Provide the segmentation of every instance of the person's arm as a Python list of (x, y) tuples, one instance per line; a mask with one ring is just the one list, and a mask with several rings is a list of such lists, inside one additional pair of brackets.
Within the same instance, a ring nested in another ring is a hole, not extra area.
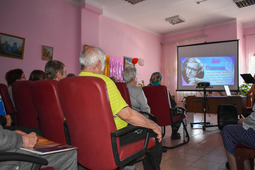
[(3, 129), (1, 125), (0, 126), (0, 151), (5, 151), (13, 149), (20, 148), (22, 145), (22, 136), (20, 134), (14, 133), (15, 132), (9, 130)]
[(253, 84), (247, 93), (247, 95), (254, 94), (255, 88), (255, 84)]
[(138, 126), (146, 128), (151, 129), (157, 134), (157, 138), (160, 143), (162, 139), (162, 135), (161, 130), (157, 124), (150, 120), (146, 118), (141, 114), (134, 110), (129, 107), (127, 107), (123, 109), (117, 114), (118, 116), (119, 117), (130, 124), (135, 125), (133, 126)]
[(243, 128), (247, 130), (247, 129), (252, 128), (254, 131), (255, 129), (255, 112), (252, 112), (249, 116), (244, 119), (243, 120), (242, 124)]

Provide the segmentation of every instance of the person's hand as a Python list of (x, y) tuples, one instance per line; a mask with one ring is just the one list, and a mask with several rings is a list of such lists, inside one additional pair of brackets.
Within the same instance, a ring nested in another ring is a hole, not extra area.
[(242, 125), (243, 123), (244, 118), (242, 118), (238, 120), (238, 124)]
[(5, 117), (6, 119), (6, 123), (7, 121), (6, 126), (11, 126), (12, 122), (11, 116), (10, 115), (6, 115)]
[(191, 85), (195, 85), (196, 83), (196, 78), (194, 77), (192, 77), (188, 79), (188, 80), (189, 83), (187, 84)]
[(187, 84), (192, 85), (196, 85), (198, 82), (202, 82), (202, 79), (194, 77), (191, 77), (188, 79), (189, 83)]
[(27, 148), (33, 148), (37, 142), (38, 138), (36, 134), (37, 133), (32, 132), (31, 133), (22, 135), (22, 138), (23, 142), (22, 147)]
[(157, 138), (160, 143), (162, 140), (162, 133), (160, 127), (156, 124), (155, 123), (155, 128), (152, 128), (153, 131), (157, 134)]
[(238, 124), (242, 125), (245, 118), (241, 113), (241, 119), (238, 120)]

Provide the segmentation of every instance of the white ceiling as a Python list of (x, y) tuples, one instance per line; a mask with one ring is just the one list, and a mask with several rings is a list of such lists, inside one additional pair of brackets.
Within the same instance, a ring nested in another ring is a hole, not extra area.
[[(135, 5), (130, 4), (124, 0), (84, 0), (88, 3), (96, 6), (103, 9), (103, 15), (142, 29), (162, 36), (174, 34), (193, 30), (202, 29), (206, 27), (236, 21), (240, 23), (245, 27), (255, 26), (255, 5), (249, 6), (250, 7), (238, 8), (233, 0), (188, 0), (146, 0)], [(166, 22), (165, 19), (166, 18), (177, 15), (178, 15), (185, 19), (185, 22), (180, 24), (172, 25)], [(198, 5), (197, 1), (201, 1)]]

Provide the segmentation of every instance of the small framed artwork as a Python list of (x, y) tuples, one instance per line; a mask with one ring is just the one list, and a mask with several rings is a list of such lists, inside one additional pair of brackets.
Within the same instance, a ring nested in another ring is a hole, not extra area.
[(126, 66), (131, 66), (135, 67), (136, 66), (132, 63), (132, 59), (134, 59), (129, 57), (124, 57), (124, 68), (128, 67)]
[(48, 61), (53, 59), (53, 47), (43, 45), (42, 48), (42, 60), (47, 60)]
[(19, 59), (23, 59), (24, 50), (25, 38), (20, 37), (12, 35), (1, 33), (0, 34), (0, 56), (15, 58)]

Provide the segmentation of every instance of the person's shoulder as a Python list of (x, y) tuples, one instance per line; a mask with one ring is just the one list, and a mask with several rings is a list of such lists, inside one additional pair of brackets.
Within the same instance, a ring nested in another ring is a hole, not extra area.
[(133, 91), (138, 92), (136, 93), (143, 91), (141, 87), (140, 86), (128, 85), (128, 88)]
[(108, 82), (109, 81), (113, 82), (112, 81), (109, 77), (108, 77), (104, 75), (100, 74), (97, 74), (89, 72), (82, 72), (78, 75), (81, 76), (88, 76), (97, 77), (102, 79)]

